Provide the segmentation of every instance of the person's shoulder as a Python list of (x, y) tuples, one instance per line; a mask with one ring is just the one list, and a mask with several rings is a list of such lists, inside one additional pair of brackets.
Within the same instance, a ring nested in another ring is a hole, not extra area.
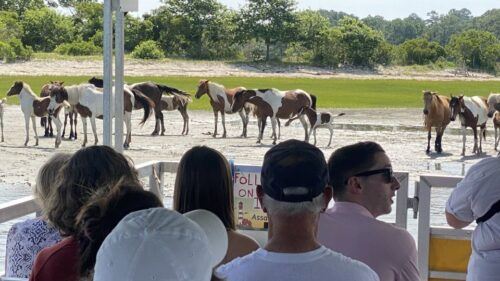
[(337, 252), (327, 249), (327, 253), (324, 257), (324, 261), (325, 261), (330, 265), (329, 268), (333, 273), (339, 277), (339, 280), (344, 280), (342, 278), (346, 277), (345, 281), (346, 280), (365, 280), (370, 281), (375, 280), (379, 280), (378, 275), (369, 267), (365, 264), (357, 260), (352, 259)]
[(243, 274), (248, 271), (251, 272), (252, 270), (251, 268), (255, 259), (255, 252), (242, 257), (235, 258), (230, 262), (220, 266), (215, 270), (215, 275), (217, 278), (224, 279), (228, 278), (232, 276)]
[(250, 251), (251, 252), (258, 249), (259, 245), (256, 240), (251, 237), (239, 232), (235, 231), (230, 231), (228, 232), (229, 236), (229, 239), (234, 239), (234, 241), (238, 243), (237, 244), (243, 248), (249, 249)]

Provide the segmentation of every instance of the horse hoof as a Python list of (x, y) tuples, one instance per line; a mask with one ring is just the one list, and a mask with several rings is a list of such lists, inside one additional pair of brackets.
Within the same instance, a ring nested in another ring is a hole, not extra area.
[(25, 145), (24, 146), (26, 147), (27, 146), (27, 142), (23, 144)]
[(153, 132), (152, 131), (151, 136), (157, 136), (158, 134), (158, 132)]

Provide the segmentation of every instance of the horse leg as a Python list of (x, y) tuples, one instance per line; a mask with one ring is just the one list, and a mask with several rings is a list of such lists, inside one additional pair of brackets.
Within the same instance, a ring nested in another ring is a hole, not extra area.
[(313, 129), (314, 143), (315, 147), (316, 146), (317, 140), (316, 135), (316, 131), (317, 127)]
[(442, 153), (442, 137), (444, 132), (444, 128), (440, 127), (436, 129), (436, 138), (435, 149), (438, 154)]
[(299, 118), (300, 121), (303, 126), (303, 127), (305, 131), (305, 141), (307, 142), (309, 141), (309, 137), (307, 127), (307, 121), (305, 119), (305, 115), (301, 115)]
[(28, 113), (27, 115), (25, 112), (25, 126), (26, 136), (24, 146), (27, 146), (29, 139), (29, 121), (30, 117)]
[(48, 127), (47, 125), (47, 121), (48, 117), (42, 117), (41, 120), (41, 125), (44, 129), (44, 137), (48, 137), (49, 135)]
[(74, 138), (73, 121), (73, 112), (69, 112), (67, 115), (69, 118), (70, 126), (70, 130), (69, 139), (73, 139)]
[(95, 142), (94, 140), (94, 145), (97, 145), (98, 143), (98, 139), (96, 127), (96, 122), (94, 114), (91, 118), (91, 124), (94, 136)]
[(33, 116), (31, 118), (34, 132), (36, 141), (35, 144), (35, 146), (38, 146), (39, 142), (38, 134), (37, 133), (36, 122), (36, 118), (37, 117)]
[(83, 127), (84, 139), (82, 145), (82, 147), (85, 147), (87, 143), (87, 117), (82, 117), (82, 123)]
[(238, 113), (241, 119), (243, 124), (243, 128), (242, 133), (240, 136), (241, 137), (246, 137), (246, 134), (248, 118), (245, 115), (244, 110), (240, 110)]
[(494, 148), (496, 152), (497, 150), (499, 140), (498, 135), (498, 129), (499, 129), (495, 124), (495, 144)]
[(274, 137), (273, 141), (273, 145), (275, 145), (277, 140), (276, 128), (277, 124), (277, 118), (275, 117), (271, 117), (271, 123)]
[(159, 105), (156, 105), (154, 109), (155, 113), (155, 128), (151, 134), (153, 136), (154, 136), (158, 135), (159, 131), (160, 122), (159, 119), (160, 118), (158, 113), (160, 112), (161, 114), (161, 108), (159, 108)]
[(464, 156), (465, 156), (465, 151), (466, 135), (466, 128), (467, 127), (463, 126), (461, 128), (463, 142), (463, 146), (461, 155)]
[(267, 117), (261, 117), (261, 121), (260, 130), (257, 143), (261, 143), (261, 141), (263, 138), (264, 130), (266, 125)]
[(278, 139), (281, 139), (281, 132), (280, 130), (281, 126), (279, 118), (275, 119), (277, 120), (278, 130)]
[(49, 133), (49, 136), (52, 137), (54, 136), (53, 133), (52, 121), (52, 117), (50, 116), (48, 116)]
[(73, 113), (74, 127), (74, 140), (77, 140), (77, 120), (78, 114), (75, 110)]
[(187, 108), (185, 108), (183, 112), (183, 115), (186, 129), (185, 131), (185, 135), (188, 135), (189, 131), (189, 116), (187, 112)]
[(332, 139), (333, 133), (333, 128), (334, 127), (330, 126), (328, 128), (330, 132), (330, 137), (329, 142), (327, 146), (328, 147), (330, 147)]
[(435, 146), (434, 150), (439, 153), (439, 139), (440, 131), (440, 127), (435, 127), (436, 138), (435, 139)]
[[(64, 138), (65, 134), (65, 130), (67, 125), (68, 118), (68, 114), (63, 115), (65, 116), (64, 119), (64, 124), (62, 133), (61, 137)], [(71, 139), (71, 135), (70, 133), (69, 139)]]
[(61, 142), (61, 132), (62, 122), (60, 120), (58, 115), (57, 115), (55, 116), (54, 117), (54, 123), (56, 126), (56, 133), (55, 148), (58, 148), (60, 146)]
[(165, 135), (165, 131), (167, 130), (165, 130), (164, 121), (164, 116), (162, 112), (160, 110), (160, 117), (161, 131), (161, 135), (163, 136)]
[(125, 112), (124, 117), (124, 122), (126, 126), (127, 133), (124, 144), (123, 145), (124, 149), (128, 149), (130, 145), (131, 141), (131, 112)]
[(429, 127), (428, 130), (428, 138), (427, 136), (428, 141), (428, 145), (426, 151), (427, 154), (431, 153), (430, 152), (430, 147), (431, 131), (431, 127)]
[(225, 119), (225, 112), (223, 111), (221, 111), (221, 118), (223, 129), (223, 133), (222, 138), (226, 138), (226, 134)]
[(215, 138), (217, 134), (218, 116), (218, 111), (216, 110), (214, 110), (214, 115), (215, 127), (214, 132), (212, 136)]

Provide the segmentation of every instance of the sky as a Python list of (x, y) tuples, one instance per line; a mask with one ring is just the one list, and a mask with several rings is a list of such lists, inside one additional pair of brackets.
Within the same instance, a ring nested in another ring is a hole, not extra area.
[[(427, 13), (433, 10), (441, 14), (445, 14), (451, 9), (459, 9), (466, 8), (470, 10), (474, 16), (479, 16), (489, 9), (500, 8), (500, 0), (398, 0), (304, 0), (297, 0), (297, 9), (312, 9), (314, 10), (321, 9), (341, 11), (363, 18), (369, 15), (380, 15), (387, 19), (402, 18), (407, 17), (410, 13), (415, 13), (422, 18), (427, 18)], [(159, 0), (139, 0), (139, 14), (143, 14), (162, 5)], [(245, 5), (246, 0), (217, 0), (230, 8), (237, 9)]]

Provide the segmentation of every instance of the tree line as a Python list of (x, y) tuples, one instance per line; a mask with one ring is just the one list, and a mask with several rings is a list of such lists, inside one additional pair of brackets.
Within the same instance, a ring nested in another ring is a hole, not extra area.
[[(340, 66), (371, 67), (381, 64), (414, 65), (434, 64), (440, 66), (454, 65), (460, 67), (500, 73), (500, 9), (492, 9), (475, 18), (468, 9), (453, 9), (445, 14), (429, 12), (424, 20), (414, 13), (403, 19), (387, 20), (380, 16), (361, 18), (341, 12), (325, 10), (298, 10), (294, 0), (247, 0), (245, 5), (239, 10), (230, 9), (215, 0), (162, 0), (162, 6), (139, 18), (127, 14), (125, 32), (125, 50), (135, 57), (157, 59), (165, 56), (198, 59), (225, 59), (251, 61), (273, 61), (306, 63), (335, 68)], [(4, 60), (28, 59), (33, 52), (54, 52), (73, 55), (87, 55), (102, 53), (103, 18), (102, 5), (94, 0), (1, 0), (0, 5), (0, 51)], [(63, 7), (66, 12), (62, 14), (57, 7)]]

